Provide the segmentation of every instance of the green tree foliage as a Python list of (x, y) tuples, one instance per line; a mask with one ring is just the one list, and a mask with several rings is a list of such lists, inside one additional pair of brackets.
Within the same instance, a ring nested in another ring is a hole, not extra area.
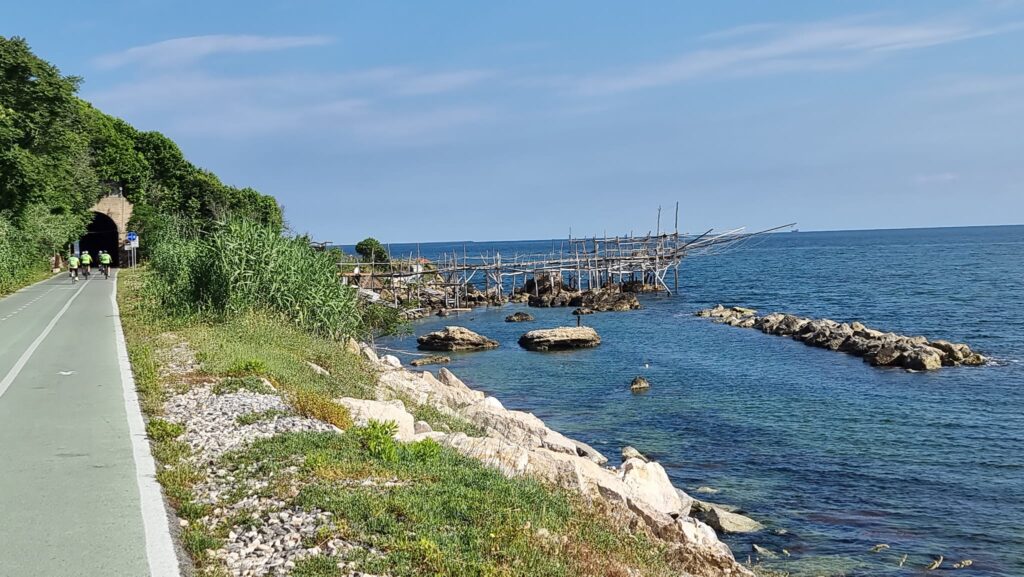
[(388, 253), (384, 246), (376, 239), (369, 237), (356, 244), (355, 251), (366, 261), (370, 262), (385, 263), (389, 261)]
[(24, 39), (0, 37), (0, 210), (8, 210), (16, 217), (30, 204), (39, 203), (57, 212), (83, 212), (96, 201), (101, 191), (100, 183), (94, 171), (79, 102), (75, 95), (79, 82), (78, 78), (62, 75), (58, 69), (33, 55)]
[[(33, 54), (25, 39), (0, 37), (0, 215), (4, 220), (4, 245), (20, 248), (19, 263), (33, 270), (44, 268), (46, 257), (81, 235), (92, 216), (89, 210), (103, 194), (120, 190), (135, 206), (131, 227), (147, 233), (162, 222), (157, 215), (178, 214), (198, 227), (233, 216), (250, 219), (280, 232), (283, 228), (282, 212), (275, 199), (250, 188), (238, 188), (224, 184), (217, 176), (190, 163), (172, 140), (157, 132), (140, 132), (124, 121), (101, 112), (76, 96), (80, 78), (63, 75), (57, 68)], [(10, 278), (28, 278), (20, 273), (12, 273)]]

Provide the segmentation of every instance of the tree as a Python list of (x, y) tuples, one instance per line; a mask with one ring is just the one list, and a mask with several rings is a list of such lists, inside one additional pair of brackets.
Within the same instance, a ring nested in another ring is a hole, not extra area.
[(371, 262), (384, 263), (389, 262), (388, 253), (384, 246), (377, 240), (371, 237), (369, 237), (356, 244), (355, 251), (362, 256), (364, 261)]

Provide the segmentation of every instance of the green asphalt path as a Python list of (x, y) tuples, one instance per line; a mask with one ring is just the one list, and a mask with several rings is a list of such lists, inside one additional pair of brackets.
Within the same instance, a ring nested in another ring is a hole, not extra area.
[(113, 299), (115, 280), (93, 277), (73, 285), (65, 273), (0, 300), (0, 576), (136, 577), (178, 575), (158, 488), (153, 502), (152, 460), (140, 429), (142, 423), (130, 378), (126, 389), (123, 383), (125, 356)]

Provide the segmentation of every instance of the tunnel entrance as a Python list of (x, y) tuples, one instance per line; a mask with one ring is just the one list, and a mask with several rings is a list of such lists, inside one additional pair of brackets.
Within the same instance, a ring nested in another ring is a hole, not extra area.
[(87, 251), (91, 254), (94, 262), (98, 262), (98, 256), (100, 249), (111, 255), (113, 266), (118, 266), (120, 253), (119, 240), (119, 232), (115, 223), (110, 217), (102, 213), (94, 212), (92, 221), (88, 226), (86, 234), (81, 239), (79, 245), (81, 253)]

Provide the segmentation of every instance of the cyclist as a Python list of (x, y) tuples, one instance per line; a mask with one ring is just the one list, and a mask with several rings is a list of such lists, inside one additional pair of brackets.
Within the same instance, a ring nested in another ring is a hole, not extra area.
[(103, 250), (101, 250), (99, 254), (99, 259), (100, 267), (103, 273), (105, 278), (109, 278), (109, 270), (112, 259), (110, 254)]
[(87, 279), (89, 278), (91, 271), (92, 258), (89, 252), (86, 250), (81, 252), (81, 265), (83, 269), (83, 276)]
[(69, 275), (71, 278), (73, 283), (77, 282), (78, 278), (78, 271), (80, 264), (80, 258), (73, 253), (69, 256), (68, 261)]

